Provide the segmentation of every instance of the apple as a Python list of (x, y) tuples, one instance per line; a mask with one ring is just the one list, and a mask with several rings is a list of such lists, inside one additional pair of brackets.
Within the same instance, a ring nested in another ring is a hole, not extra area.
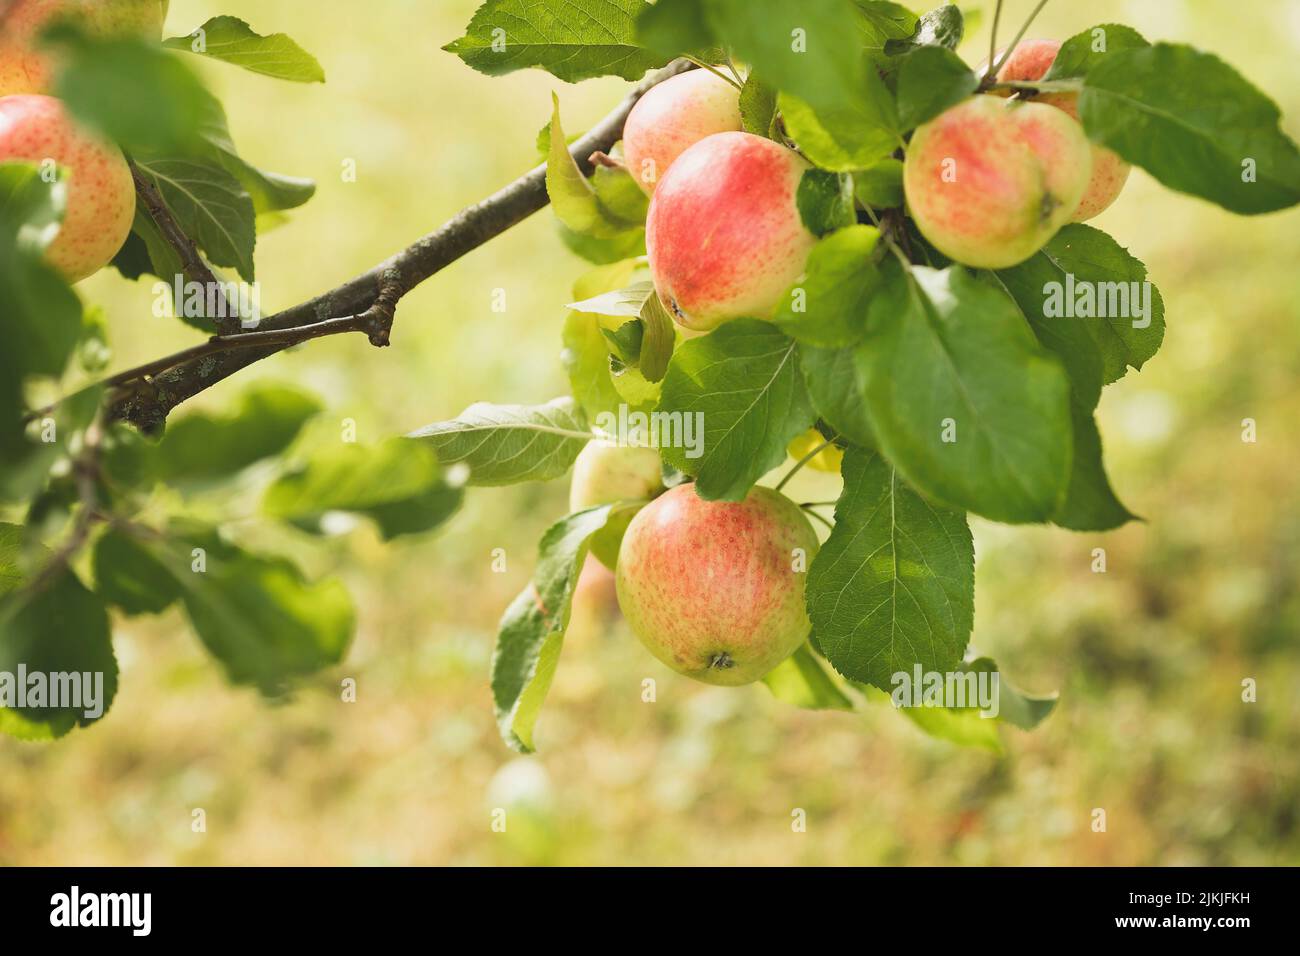
[[(575, 461), (570, 490), (570, 513), (590, 507), (624, 501), (636, 501), (651, 499), (663, 489), (661, 458), (657, 450), (643, 447), (620, 446), (594, 441), (584, 447)], [(603, 565), (612, 570), (616, 564), (621, 538), (632, 516), (631, 509), (616, 510), (611, 514), (604, 528), (593, 537), (590, 550)]]
[(50, 160), (67, 171), (69, 177), (66, 213), (59, 233), (46, 252), (47, 261), (74, 283), (107, 265), (126, 241), (136, 212), (134, 183), (122, 151), (74, 124), (59, 100), (44, 95), (24, 94), (0, 98), (0, 162), (22, 160), (40, 164)]
[(708, 330), (738, 317), (769, 318), (791, 285), (801, 277), (815, 238), (803, 223), (795, 201), (800, 180), (810, 165), (795, 152), (769, 139), (743, 132), (723, 132), (708, 136), (686, 149), (663, 175), (651, 199), (647, 222), (646, 242), (651, 275), (660, 298), (678, 324), (693, 330)]
[[(1132, 168), (1118, 154), (1100, 145), (1091, 144), (1092, 166), (1091, 177), (1081, 200), (1072, 217), (1072, 221), (1081, 222), (1092, 218), (1110, 206), (1120, 194)], [(1053, 63), (1061, 45), (1060, 41), (1049, 39), (1031, 39), (1018, 44), (998, 71), (998, 79), (1005, 81), (1031, 81), (1041, 79)], [(1079, 122), (1078, 93), (1044, 93), (1036, 96), (1033, 101), (1057, 107)]]
[(654, 86), (638, 101), (629, 114), (623, 131), (623, 149), (626, 166), (644, 191), (652, 194), (660, 178), (684, 150), (710, 134), (742, 130), (738, 88), (709, 71), (700, 69), (680, 74)]
[(754, 487), (743, 502), (708, 501), (699, 497), (692, 482), (671, 489), (642, 509), (632, 520), (622, 541), (616, 572), (616, 586), (620, 607), (633, 632), (653, 655), (675, 671), (712, 685), (739, 685), (758, 680), (793, 653), (808, 638), (811, 628), (804, 606), (805, 571), (818, 547), (818, 538), (804, 513), (789, 499), (768, 487)]
[(904, 189), (909, 209), (921, 233), (941, 252), (960, 263), (981, 268), (1004, 268), (1020, 263), (1040, 249), (1075, 214), (1091, 175), (1091, 146), (1078, 123), (1053, 106), (979, 94), (949, 109), (915, 130), (904, 161)]
[(49, 51), (38, 49), (37, 39), (46, 25), (59, 18), (70, 19), (87, 32), (96, 36), (135, 34), (160, 40), (168, 5), (167, 0), (30, 0), (11, 0), (6, 11), (4, 3), (0, 3), (0, 96), (22, 93), (45, 93), (50, 91), (52, 68)]

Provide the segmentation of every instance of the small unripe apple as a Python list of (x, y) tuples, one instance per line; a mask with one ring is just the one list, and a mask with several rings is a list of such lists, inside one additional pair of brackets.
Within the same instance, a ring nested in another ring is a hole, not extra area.
[[(613, 445), (592, 441), (582, 449), (575, 461), (570, 489), (570, 513), (598, 505), (649, 499), (660, 493), (663, 487), (661, 458), (657, 450), (651, 448)], [(612, 570), (616, 565), (621, 537), (631, 517), (630, 509), (615, 510), (610, 516), (604, 529), (593, 538), (590, 549), (600, 563)]]
[(1040, 249), (1074, 214), (1090, 179), (1091, 146), (1080, 125), (1060, 110), (1040, 103), (1009, 100), (994, 96), (977, 95), (949, 109), (916, 130), (907, 150), (904, 166), (904, 186), (908, 207), (920, 231), (937, 249), (958, 262), (980, 268), (1004, 268), (1020, 263)]
[[(1110, 206), (1122, 191), (1132, 167), (1113, 151), (1094, 143), (1091, 145), (1092, 157), (1092, 173), (1084, 194), (1072, 217), (1073, 221), (1080, 222), (1092, 218)], [(1018, 43), (998, 72), (998, 79), (1005, 81), (1031, 81), (1041, 79), (1052, 65), (1061, 46), (1060, 41), (1052, 39), (1033, 39)], [(1057, 107), (1079, 122), (1078, 93), (1040, 93), (1034, 101)]]
[(738, 89), (710, 71), (701, 69), (677, 75), (654, 86), (638, 101), (629, 114), (623, 132), (624, 162), (634, 178), (647, 193), (653, 193), (659, 180), (683, 151), (705, 137), (715, 133), (742, 130)]
[(811, 628), (804, 606), (805, 573), (819, 542), (805, 514), (786, 497), (767, 487), (754, 487), (743, 502), (706, 501), (698, 496), (691, 482), (669, 490), (639, 512), (628, 527), (621, 547), (615, 576), (620, 607), (632, 630), (654, 656), (678, 673), (715, 685), (738, 685), (756, 681), (794, 652), (807, 638)]
[(592, 440), (585, 446), (575, 460), (570, 490), (570, 512), (620, 501), (652, 498), (663, 488), (661, 459), (657, 449), (614, 445)]
[(794, 152), (769, 139), (743, 132), (726, 132), (708, 136), (684, 151), (661, 179), (653, 195), (648, 213), (646, 239), (650, 269), (659, 297), (678, 323), (692, 330), (708, 330), (736, 317), (768, 318), (791, 285), (801, 276), (815, 238), (803, 224), (795, 199), (800, 181), (809, 164)]
[(107, 265), (125, 242), (133, 223), (135, 207), (134, 182), (121, 150), (76, 125), (57, 99), (35, 94), (0, 97), (0, 162), (19, 160), (40, 164), (52, 161), (69, 175), (66, 213), (59, 233), (46, 252), (47, 261), (74, 283)]
[(11, 0), (0, 24), (0, 96), (22, 93), (45, 93), (50, 91), (53, 70), (49, 51), (38, 48), (38, 41), (42, 30), (55, 19), (64, 18), (74, 21), (81, 29), (94, 36), (136, 34), (155, 40), (160, 39), (168, 0), (27, 0)]

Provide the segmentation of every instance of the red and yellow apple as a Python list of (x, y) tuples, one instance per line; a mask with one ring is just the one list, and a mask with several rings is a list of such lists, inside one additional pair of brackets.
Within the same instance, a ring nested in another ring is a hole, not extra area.
[(680, 74), (654, 86), (640, 99), (629, 114), (623, 131), (623, 150), (625, 163), (634, 178), (647, 193), (653, 193), (659, 180), (684, 150), (711, 134), (742, 129), (738, 89), (709, 70), (699, 69)]
[(1056, 107), (978, 94), (949, 109), (916, 130), (907, 149), (904, 165), (904, 188), (908, 207), (921, 233), (941, 252), (960, 263), (981, 268), (1005, 268), (1023, 261), (1040, 249), (1073, 216), (1088, 184), (1091, 171), (1091, 146), (1078, 123)]
[[(1093, 218), (1112, 204), (1123, 189), (1132, 167), (1111, 150), (1096, 144), (1091, 144), (1092, 160), (1092, 173), (1084, 194), (1072, 217), (1073, 221), (1080, 222)], [(1052, 65), (1061, 46), (1060, 41), (1051, 39), (1031, 39), (1017, 44), (998, 72), (998, 79), (1004, 81), (1032, 81), (1041, 79)], [(1035, 96), (1035, 102), (1055, 106), (1079, 122), (1078, 93), (1044, 92)]]
[(769, 318), (788, 289), (801, 276), (815, 238), (804, 225), (795, 201), (800, 181), (809, 164), (796, 153), (771, 140), (744, 132), (723, 132), (706, 137), (684, 151), (662, 177), (652, 197), (647, 220), (646, 240), (651, 274), (660, 299), (679, 324), (691, 330), (707, 330), (739, 317)]
[(64, 169), (69, 177), (66, 214), (58, 234), (46, 252), (46, 259), (72, 282), (85, 278), (108, 264), (124, 243), (132, 226), (135, 208), (134, 183), (123, 154), (115, 145), (101, 140), (75, 124), (58, 100), (47, 96), (22, 94), (0, 98), (0, 161), (27, 161)]
[(42, 30), (57, 18), (67, 18), (92, 35), (105, 36), (136, 34), (154, 39), (160, 39), (168, 5), (167, 0), (11, 0), (7, 7), (0, 2), (0, 96), (22, 93), (45, 93), (50, 91), (52, 64), (49, 51), (40, 49), (37, 41)]
[(739, 685), (758, 680), (794, 652), (807, 638), (811, 628), (804, 606), (805, 573), (819, 542), (805, 514), (786, 497), (767, 487), (754, 487), (743, 502), (708, 501), (699, 497), (692, 482), (670, 489), (641, 510), (626, 529), (615, 574), (619, 605), (632, 631), (655, 657), (677, 672), (710, 684)]

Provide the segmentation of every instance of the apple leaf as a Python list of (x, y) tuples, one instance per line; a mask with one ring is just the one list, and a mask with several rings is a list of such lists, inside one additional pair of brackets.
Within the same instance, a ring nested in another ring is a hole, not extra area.
[(553, 111), (550, 129), (549, 149), (546, 167), (546, 188), (554, 214), (565, 227), (582, 236), (597, 239), (613, 239), (632, 231), (626, 222), (616, 221), (604, 207), (594, 187), (578, 167), (566, 144), (560, 117), (558, 96), (553, 94)]
[(856, 220), (852, 177), (845, 173), (836, 173), (817, 168), (804, 170), (796, 191), (796, 205), (805, 228), (816, 236), (821, 237), (834, 231), (854, 224)]
[(933, 505), (914, 491), (879, 453), (852, 447), (846, 451), (842, 466), (844, 487), (835, 509), (835, 527), (809, 567), (806, 595), (808, 612), (820, 650), (842, 676), (888, 690), (895, 672), (910, 672), (917, 663), (926, 671), (948, 671), (960, 662), (974, 624), (974, 545), (963, 514)]
[(917, 21), (913, 33), (906, 38), (890, 39), (885, 45), (884, 52), (889, 55), (901, 54), (922, 46), (937, 46), (955, 50), (962, 40), (965, 27), (962, 11), (954, 4), (946, 3), (921, 16)]
[(853, 704), (823, 667), (809, 647), (804, 644), (792, 655), (762, 678), (775, 697), (784, 702), (806, 709), (854, 710)]
[(1048, 81), (1084, 77), (1093, 66), (1109, 55), (1122, 50), (1149, 47), (1149, 42), (1131, 27), (1120, 24), (1101, 24), (1072, 36), (1063, 43), (1043, 79)]
[(1137, 518), (1119, 500), (1111, 485), (1103, 464), (1101, 438), (1092, 410), (1084, 407), (1076, 400), (1072, 405), (1072, 434), (1073, 438), (1072, 467), (1065, 497), (1051, 519), (1057, 525), (1074, 530), (1087, 531), (1111, 530)]
[(254, 282), (254, 251), (256, 240), (256, 209), (252, 198), (240, 181), (214, 158), (170, 158), (139, 153), (134, 159), (141, 172), (159, 190), (166, 204), (186, 233), (197, 242), (213, 265), (234, 267), (246, 281)]
[(319, 62), (283, 32), (261, 37), (246, 22), (233, 16), (219, 16), (210, 19), (187, 36), (164, 40), (163, 47), (191, 52), (229, 63), (250, 71), (275, 78), (298, 82), (325, 82), (325, 74)]
[(435, 529), (454, 513), (462, 500), (461, 489), (445, 483), (436, 453), (428, 445), (406, 438), (394, 438), (373, 447), (337, 442), (304, 450), (305, 459), (289, 467), (266, 490), (262, 503), (263, 512), (312, 532), (321, 531), (321, 520), (329, 512), (350, 512), (372, 518), (385, 540), (404, 534), (420, 533)]
[(776, 132), (778, 94), (775, 88), (763, 82), (756, 72), (751, 70), (745, 80), (739, 96), (739, 105), (744, 131), (780, 141), (780, 137)]
[(1009, 523), (1048, 521), (1056, 511), (1067, 489), (1071, 449), (1069, 380), (1059, 361), (1036, 341), (1018, 306), (1006, 293), (957, 265), (941, 270), (915, 266), (905, 270), (887, 260), (881, 292), (872, 301), (866, 338), (855, 348), (871, 429), (882, 451), (920, 492), (950, 506)]
[(575, 82), (594, 77), (612, 75), (635, 81), (649, 70), (664, 65), (670, 57), (655, 54), (641, 46), (636, 37), (636, 17), (650, 8), (643, 0), (486, 0), (473, 15), (464, 36), (443, 47), (479, 72), (495, 76), (530, 67), (541, 67), (562, 81)]
[(586, 300), (570, 304), (566, 307), (577, 312), (618, 319), (620, 328), (633, 323), (640, 329), (636, 358), (628, 363), (638, 368), (648, 382), (657, 382), (662, 379), (672, 354), (675, 340), (675, 326), (656, 293), (653, 283), (647, 280), (635, 283), (623, 289), (606, 292)]
[(592, 536), (603, 528), (610, 513), (610, 506), (602, 506), (572, 514), (551, 526), (540, 539), (538, 564), (530, 583), (509, 606), (500, 622), (497, 642), (492, 661), (492, 687), (499, 728), (505, 743), (524, 754), (534, 750), (533, 730), (554, 674), (571, 613), (573, 594)]
[(928, 121), (973, 94), (979, 82), (974, 72), (950, 49), (937, 45), (922, 45), (903, 56), (898, 72), (897, 93), (898, 125), (903, 130), (912, 129)]
[(455, 419), (431, 424), (414, 432), (408, 436), (430, 443), (444, 467), (461, 463), (469, 467), (468, 485), (493, 486), (556, 478), (567, 471), (592, 435), (582, 412), (571, 397), (565, 396), (538, 406), (500, 405), (482, 402), (471, 405)]
[(670, 444), (660, 439), (663, 458), (677, 469), (696, 477), (699, 496), (712, 500), (742, 501), (758, 479), (785, 460), (788, 442), (813, 424), (814, 415), (800, 371), (797, 344), (770, 324), (746, 318), (726, 323), (708, 335), (686, 341), (674, 355), (667, 372), (656, 413), (681, 419), (683, 435), (693, 434), (702, 441), (692, 449), (685, 441)]
[(1260, 214), (1300, 203), (1300, 149), (1279, 127), (1280, 113), (1276, 104), (1220, 58), (1181, 44), (1160, 43), (1110, 53), (1089, 68), (1079, 102), (1080, 117), (1090, 138), (1146, 170), (1167, 187), (1209, 200), (1235, 213)]
[[(84, 727), (99, 719), (111, 705), (117, 690), (118, 670), (112, 647), (109, 620), (103, 601), (83, 585), (74, 573), (65, 566), (44, 580), (36, 579), (43, 571), (23, 580), (23, 584), (0, 597), (0, 675), (9, 675), (9, 680), (0, 679), (0, 731), (23, 740), (48, 740), (63, 736), (76, 726)], [(23, 707), (15, 696), (20, 666), (28, 675), (45, 674), (49, 692), (53, 693), (57, 675), (68, 675), (80, 689), (80, 706), (48, 706), (57, 702), (49, 699), (37, 703), (28, 698)], [(23, 573), (15, 564), (3, 572), (9, 578)], [(87, 716), (87, 710), (99, 710), (96, 716)]]
[(868, 72), (863, 94), (859, 99), (846, 105), (814, 107), (803, 99), (783, 91), (777, 99), (788, 133), (808, 159), (822, 169), (843, 172), (869, 167), (889, 156), (901, 145), (896, 108), (888, 90), (874, 69)]
[(801, 366), (809, 396), (817, 415), (839, 434), (852, 443), (865, 447), (875, 446), (860, 380), (856, 370), (856, 360), (852, 350), (844, 348), (824, 348), (800, 346)]
[(879, 161), (864, 169), (855, 172), (853, 177), (856, 197), (865, 206), (877, 208), (887, 208), (902, 207), (904, 200), (902, 180), (903, 174), (903, 163), (899, 160), (891, 157)]
[(852, 225), (831, 233), (817, 242), (809, 255), (804, 277), (792, 287), (781, 301), (773, 321), (779, 328), (802, 344), (828, 348), (854, 345), (864, 334), (868, 304), (880, 282), (880, 274), (872, 259), (879, 236), (876, 228), (865, 225)]
[[(1063, 361), (1079, 397), (1090, 410), (1096, 405), (1102, 386), (1120, 379), (1130, 367), (1138, 369), (1159, 350), (1165, 328), (1163, 300), (1155, 286), (1148, 281), (1146, 267), (1106, 233), (1084, 224), (1066, 224), (1041, 251), (1019, 265), (998, 271), (997, 276), (1019, 306), (1041, 341)], [(1081, 296), (1092, 294), (1095, 304), (1090, 311), (1107, 313), (1090, 317), (1083, 314)], [(1067, 299), (1072, 307), (1069, 313), (1061, 313)], [(1136, 314), (1150, 307), (1146, 316)]]

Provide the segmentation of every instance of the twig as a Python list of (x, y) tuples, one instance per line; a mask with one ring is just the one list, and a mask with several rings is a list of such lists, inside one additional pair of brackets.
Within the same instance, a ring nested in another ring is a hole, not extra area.
[(200, 255), (195, 244), (175, 219), (156, 186), (133, 161), (129, 165), (137, 194), (166, 242), (177, 254), (187, 277), (203, 287), (205, 295), (210, 289), (218, 315), (208, 316), (220, 333), (233, 333), (240, 328), (238, 316), (230, 309), (219, 282)]
[(828, 438), (803, 456), (777, 484), (774, 490), (779, 492), (792, 479), (795, 474), (818, 454), (833, 443)]
[(47, 562), (24, 588), (32, 593), (37, 593), (50, 584), (54, 577), (69, 565), (87, 543), (94, 522), (99, 519), (97, 483), (99, 476), (102, 433), (98, 419), (85, 430), (82, 448), (70, 463), (80, 506), (68, 536)]
[[(314, 327), (336, 318), (369, 315), (375, 326), (369, 333), (374, 344), (386, 344), (397, 302), (413, 288), (453, 262), (543, 208), (547, 203), (544, 163), (486, 199), (461, 211), (446, 224), (364, 273), (319, 296), (262, 320), (257, 333)], [(159, 428), (173, 408), (233, 374), (303, 339), (294, 337), (288, 342), (266, 338), (234, 348), (211, 349), (210, 345), (198, 346), (198, 356), (186, 350), (139, 367), (129, 381), (123, 372), (113, 378), (121, 386), (109, 402), (109, 417), (148, 430)], [(638, 99), (653, 86), (692, 67), (683, 58), (645, 79), (612, 111), (569, 148), (572, 156), (585, 175), (592, 173), (591, 154), (611, 149), (622, 135), (623, 124)], [(322, 334), (355, 330), (345, 324)]]
[(996, 70), (994, 66), (997, 51), (996, 46), (997, 33), (1004, 0), (997, 0), (991, 26), (989, 54), (987, 60), (988, 66), (987, 71), (980, 84), (981, 88), (985, 88), (985, 82), (991, 82), (990, 77), (996, 77)]
[(736, 79), (729, 77), (713, 66), (702, 60), (689, 56), (683, 58), (699, 67), (712, 73), (729, 84), (739, 89), (743, 89), (743, 85)]
[(981, 82), (981, 89), (987, 89), (995, 82), (998, 73), (1027, 31), (1029, 27), (1046, 4), (1047, 0), (1040, 0), (1011, 42), (1004, 50), (1002, 55), (995, 64), (991, 53), (990, 58), (990, 69)]

